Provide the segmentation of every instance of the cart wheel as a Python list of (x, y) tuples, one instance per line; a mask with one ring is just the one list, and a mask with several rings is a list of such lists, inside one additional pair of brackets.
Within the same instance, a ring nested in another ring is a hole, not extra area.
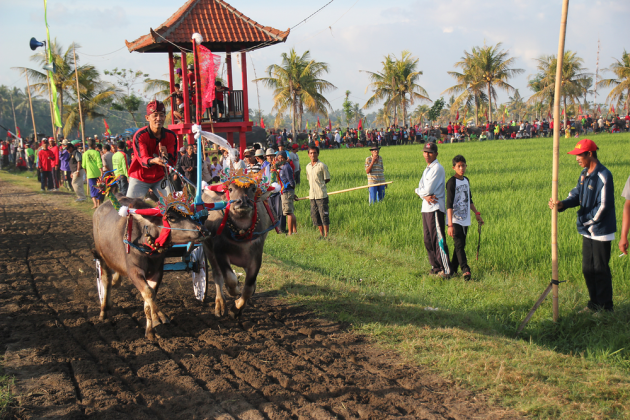
[(96, 270), (97, 276), (96, 278), (97, 288), (99, 299), (100, 304), (102, 305), (105, 294), (104, 287), (102, 280), (102, 269), (101, 264), (99, 260), (96, 260)]
[(196, 299), (202, 302), (204, 301), (206, 295), (208, 279), (208, 266), (202, 246), (198, 246), (191, 254), (191, 259), (193, 262), (197, 262), (199, 270), (198, 272), (192, 271), (193, 290), (195, 295)]

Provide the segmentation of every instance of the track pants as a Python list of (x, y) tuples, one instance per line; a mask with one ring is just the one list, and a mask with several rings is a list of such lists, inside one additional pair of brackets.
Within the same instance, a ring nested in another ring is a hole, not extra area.
[(424, 239), (424, 243), (427, 251), (432, 273), (438, 273), (442, 271), (447, 275), (451, 274), (451, 269), (448, 255), (449, 253), (446, 241), (445, 228), (445, 214), (438, 210), (422, 214)]
[(613, 311), (613, 298), (612, 277), (609, 265), (609, 261), (611, 256), (611, 241), (596, 241), (583, 236), (583, 248), (582, 252), (583, 256), (582, 267), (583, 272), (590, 299), (587, 306), (593, 310), (602, 310)]
[(466, 239), (469, 227), (470, 226), (462, 226), (456, 223), (453, 223), (454, 233), (453, 237), (454, 243), (454, 251), (453, 256), (451, 260), (451, 266), (453, 274), (457, 273), (459, 267), (461, 267), (462, 273), (470, 272), (470, 267), (468, 266), (466, 252), (465, 254)]

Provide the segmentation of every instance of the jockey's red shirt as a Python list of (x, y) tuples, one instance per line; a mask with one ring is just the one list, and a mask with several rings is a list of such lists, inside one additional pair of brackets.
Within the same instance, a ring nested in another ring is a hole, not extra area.
[(160, 145), (166, 146), (168, 154), (168, 162), (171, 166), (175, 166), (177, 139), (177, 135), (172, 131), (162, 127), (161, 138), (156, 138), (151, 131), (148, 125), (135, 133), (133, 140), (133, 148), (134, 154), (133, 159), (129, 168), (129, 177), (134, 178), (146, 183), (152, 184), (161, 181), (164, 177), (165, 172), (163, 167), (159, 165), (149, 163), (148, 161), (161, 155), (159, 149)]

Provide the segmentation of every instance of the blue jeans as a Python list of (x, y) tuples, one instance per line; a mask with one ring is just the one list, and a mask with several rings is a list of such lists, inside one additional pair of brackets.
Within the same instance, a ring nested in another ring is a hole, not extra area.
[(383, 200), (385, 195), (385, 185), (380, 185), (382, 186), (370, 187), (369, 188), (369, 202), (370, 204)]

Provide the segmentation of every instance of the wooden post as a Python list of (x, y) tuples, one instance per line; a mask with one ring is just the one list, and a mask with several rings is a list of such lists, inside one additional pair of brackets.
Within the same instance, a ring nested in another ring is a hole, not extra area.
[[(169, 91), (171, 95), (174, 92), (174, 71), (173, 52), (173, 48), (169, 45), (168, 51), (169, 69)], [(176, 104), (175, 99), (171, 96), (171, 124), (173, 125), (175, 124), (174, 115)]]
[(186, 53), (183, 51), (181, 51), (181, 57), (182, 79), (182, 84), (181, 88), (183, 92), (184, 106), (184, 123), (190, 124), (190, 109), (188, 84), (187, 63)]
[[(243, 100), (243, 123), (249, 123), (248, 93), (247, 67), (246, 58), (246, 53), (241, 51), (241, 72), (242, 78)], [(240, 142), (240, 158), (243, 159), (246, 146), (245, 132), (244, 131), (239, 134)]]
[(233, 90), (232, 71), (231, 50), (231, 46), (227, 45), (229, 46), (226, 46), (226, 53), (227, 75), (227, 86), (228, 90)]
[(200, 68), (198, 50), (196, 41), (194, 39), (192, 40), (193, 52), (194, 71), (195, 89), (195, 118), (196, 124), (201, 124), (201, 97), (202, 93), (201, 91)]
[[(558, 123), (560, 118), (561, 84), (566, 30), (569, 0), (563, 0), (562, 14), (561, 21), (559, 39), (554, 100), (554, 118), (553, 149), (552, 188), (552, 199), (555, 204), (558, 198), (559, 151), (559, 144), (560, 128)], [(558, 280), (559, 276), (558, 267), (557, 224), (558, 211), (556, 205), (552, 211), (551, 228), (552, 274), (552, 283), (553, 319), (555, 323), (558, 319), (559, 315), (558, 288)]]
[(31, 96), (30, 89), (30, 85), (28, 79), (28, 75), (26, 71), (25, 73), (27, 84), (27, 90), (29, 99), (29, 103), (31, 112), (33, 126), (34, 132), (34, 139), (35, 143), (37, 143), (39, 139), (38, 139), (35, 121), (35, 117), (34, 115)]
[[(15, 129), (15, 131), (16, 137), (18, 132), (16, 119), (13, 101), (12, 98), (12, 92), (10, 89), (10, 96), (13, 114), (14, 123)], [(20, 137), (20, 143), (23, 148), (23, 141)]]
[(75, 46), (73, 42), (73, 53), (75, 69), (75, 75), (77, 87), (77, 98), (79, 109), (80, 119), (83, 150), (86, 151), (85, 144), (84, 125), (82, 115), (82, 109), (80, 95), (80, 88), (78, 76), (77, 62), (76, 57)]
[[(49, 73), (46, 69), (46, 71), (47, 81), (49, 89), (49, 104), (51, 120), (52, 132), (52, 138), (56, 137), (55, 132), (55, 127), (53, 114), (52, 101), (52, 96)], [(48, 57), (47, 46), (44, 42), (45, 48), (46, 63), (48, 64)]]

